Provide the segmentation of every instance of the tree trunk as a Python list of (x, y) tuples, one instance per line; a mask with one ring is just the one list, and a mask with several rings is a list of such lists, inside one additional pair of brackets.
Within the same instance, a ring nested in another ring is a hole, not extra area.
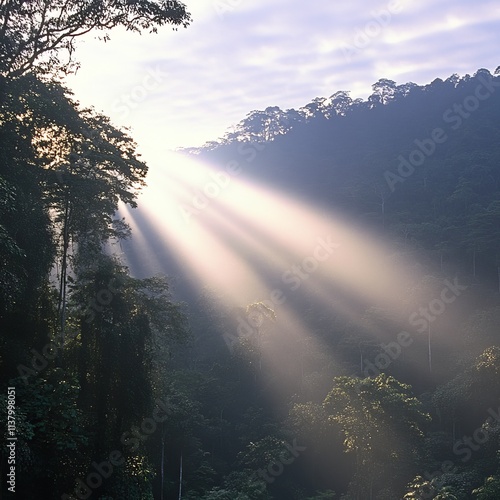
[(473, 254), (473, 259), (472, 263), (473, 267), (473, 276), (475, 279), (476, 275), (476, 250), (474, 247)]
[(162, 432), (161, 453), (161, 487), (160, 500), (164, 500), (164, 468), (165, 436), (165, 427), (163, 422), (162, 427), (163, 425)]
[(428, 350), (429, 370), (431, 374), (432, 372), (432, 361), (431, 342), (431, 326), (429, 321), (428, 332)]
[(60, 321), (62, 343), (64, 343), (65, 331), (66, 309), (66, 299), (67, 277), (67, 267), (69, 243), (69, 221), (71, 212), (69, 199), (67, 197), (65, 204), (63, 226), (62, 232), (63, 244), (63, 250), (61, 262), (61, 273), (59, 286), (58, 309), (58, 313)]
[(382, 195), (381, 209), (382, 213), (382, 220), (383, 226), (385, 229), (385, 197)]
[(181, 500), (182, 496), (182, 483), (183, 465), (183, 461), (182, 452), (181, 454), (180, 459), (180, 463), (179, 482), (179, 491), (178, 500)]

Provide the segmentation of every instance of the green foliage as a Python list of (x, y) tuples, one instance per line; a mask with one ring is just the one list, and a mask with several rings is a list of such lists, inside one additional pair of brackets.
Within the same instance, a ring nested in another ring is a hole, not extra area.
[(274, 436), (267, 436), (257, 441), (248, 443), (245, 451), (240, 453), (239, 460), (243, 467), (253, 470), (257, 470), (275, 462), (279, 462), (279, 456), (285, 448), (285, 441)]
[(494, 381), (500, 374), (500, 347), (492, 346), (484, 351), (478, 359), (476, 364), (475, 369), (482, 377), (486, 377), (490, 378)]
[(416, 476), (408, 486), (408, 490), (402, 499), (407, 500), (413, 499), (418, 500), (423, 498), (437, 500), (461, 500), (452, 493), (453, 488), (446, 486), (442, 486), (442, 482), (438, 485), (435, 479), (429, 481), (425, 480), (420, 476)]
[(465, 366), (463, 370), (450, 381), (436, 388), (432, 398), (433, 405), (445, 429), (449, 431), (452, 426), (459, 423), (466, 418), (471, 418), (468, 414), (472, 411), (478, 412), (479, 417), (474, 416), (477, 425), (482, 425), (487, 415), (487, 409), (491, 407), (496, 410), (500, 391), (500, 347), (493, 346), (486, 349), (474, 360)]
[(269, 500), (272, 498), (267, 491), (265, 482), (256, 478), (255, 473), (245, 471), (240, 472), (233, 472), (226, 477), (222, 488), (215, 488), (202, 497), (202, 500)]
[(151, 481), (154, 476), (151, 465), (145, 457), (141, 456), (137, 456), (128, 459), (126, 463), (121, 467), (115, 469), (107, 485), (107, 490), (112, 494), (111, 498), (129, 498), (135, 500), (155, 500), (152, 492)]
[(383, 471), (398, 467), (398, 474), (408, 474), (405, 468), (418, 462), (423, 435), (422, 429), (429, 420), (429, 416), (422, 411), (422, 405), (411, 393), (411, 387), (381, 373), (377, 378), (360, 379), (348, 377), (336, 377), (332, 389), (324, 401), (323, 405), (330, 421), (339, 425), (344, 436), (345, 451), (356, 453), (356, 487), (365, 494), (371, 489), (375, 480)]
[(476, 472), (464, 469), (449, 473), (438, 474), (427, 480), (420, 476), (416, 476), (408, 485), (405, 493), (403, 497), (406, 500), (414, 499), (419, 500), (423, 498), (437, 500), (468, 500), (471, 496), (471, 491), (474, 484), (477, 484), (479, 476)]
[(305, 500), (334, 500), (336, 497), (336, 493), (332, 490), (327, 490), (325, 491), (319, 492), (315, 495), (307, 497), (307, 499)]
[(39, 376), (27, 385), (20, 379), (12, 379), (9, 383), (16, 388), (16, 434), (18, 438), (16, 445), (17, 462), (19, 472), (31, 476), (31, 484), (26, 485), (35, 489), (37, 482), (48, 482), (54, 491), (70, 477), (74, 477), (82, 471), (82, 464), (85, 457), (89, 439), (82, 410), (78, 406), (79, 387), (75, 379), (57, 368), (45, 372), (43, 376)]
[(289, 421), (290, 425), (299, 432), (304, 433), (319, 432), (319, 439), (324, 438), (328, 431), (328, 415), (323, 405), (310, 402), (304, 403), (295, 403), (290, 410)]
[(22, 266), (21, 261), (26, 254), (18, 245), (13, 237), (9, 233), (3, 222), (14, 210), (13, 206), (15, 202), (16, 196), (15, 189), (0, 177), (0, 302), (3, 303), (5, 308), (11, 308), (19, 295), (20, 289), (20, 279), (19, 272)]
[(406, 436), (412, 440), (423, 437), (421, 427), (429, 420), (429, 416), (422, 412), (420, 402), (410, 394), (411, 387), (398, 381), (392, 377), (381, 374), (375, 378), (358, 379), (347, 377), (335, 377), (333, 388), (325, 400), (323, 405), (328, 414), (331, 421), (340, 424), (345, 435), (345, 443), (346, 451), (369, 450), (373, 448), (372, 443), (376, 436), (387, 433), (396, 432), (403, 428), (407, 431)]
[(500, 498), (500, 476), (491, 476), (486, 478), (484, 484), (480, 487), (472, 491), (474, 498), (478, 500), (495, 500)]

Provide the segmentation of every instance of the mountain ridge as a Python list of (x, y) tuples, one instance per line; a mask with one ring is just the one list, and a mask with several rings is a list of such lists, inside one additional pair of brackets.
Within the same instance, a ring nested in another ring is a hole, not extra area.
[(306, 124), (315, 119), (322, 119), (331, 120), (359, 110), (368, 110), (383, 105), (387, 105), (396, 100), (407, 97), (419, 92), (431, 92), (439, 85), (451, 86), (456, 89), (469, 82), (471, 78), (493, 78), (500, 73), (499, 65), (492, 74), (488, 69), (480, 68), (472, 75), (466, 74), (461, 77), (455, 73), (444, 80), (437, 78), (427, 85), (418, 85), (412, 82), (408, 82), (398, 85), (395, 81), (385, 78), (380, 79), (372, 85), (373, 93), (365, 100), (358, 98), (353, 99), (350, 95), (351, 91), (345, 90), (339, 90), (327, 97), (316, 97), (312, 101), (297, 109), (293, 108), (283, 110), (278, 106), (271, 105), (262, 110), (255, 110), (250, 112), (236, 124), (229, 128), (223, 136), (215, 140), (209, 141), (198, 147), (191, 147), (179, 148), (180, 152), (191, 154), (199, 154), (204, 151), (209, 151), (238, 142), (254, 143), (258, 144), (272, 142), (276, 137), (285, 135), (298, 125)]

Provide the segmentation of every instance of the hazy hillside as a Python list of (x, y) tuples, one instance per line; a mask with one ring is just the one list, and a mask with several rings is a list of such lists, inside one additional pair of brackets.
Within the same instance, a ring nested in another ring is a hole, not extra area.
[(374, 92), (366, 101), (349, 99), (347, 92), (338, 92), (328, 99), (318, 98), (297, 111), (270, 107), (263, 111), (252, 112), (221, 140), (191, 152), (216, 165), (235, 160), (243, 166), (241, 176), (274, 186), (305, 199), (351, 215), (373, 227), (382, 228), (388, 234), (416, 244), (439, 255), (443, 262), (453, 262), (464, 273), (474, 274), (471, 257), (476, 253), (476, 274), (491, 287), (499, 287), (497, 271), (500, 219), (500, 76), (494, 77), (484, 68), (472, 76), (451, 76), (444, 81), (437, 79), (424, 87), (410, 83), (398, 86), (390, 80), (381, 80), (373, 85)]

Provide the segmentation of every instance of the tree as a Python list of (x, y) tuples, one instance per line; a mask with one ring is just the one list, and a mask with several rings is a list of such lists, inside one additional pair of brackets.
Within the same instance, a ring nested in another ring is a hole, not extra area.
[[(99, 430), (110, 439), (118, 439), (123, 427), (135, 422), (149, 411), (154, 389), (159, 383), (156, 379), (155, 366), (163, 367), (164, 354), (160, 357), (160, 352), (174, 342), (182, 340), (187, 336), (185, 318), (179, 306), (171, 301), (168, 282), (162, 277), (139, 279), (132, 278), (125, 267), (112, 257), (101, 255), (93, 268), (78, 269), (75, 278), (75, 284), (71, 286), (70, 320), (80, 332), (77, 359), (80, 384), (82, 388), (81, 401), (98, 409), (97, 415), (102, 417)], [(131, 371), (134, 375), (125, 388), (120, 381), (128, 379)], [(120, 360), (127, 360), (126, 365)]]
[(436, 479), (432, 479), (429, 481), (425, 480), (420, 476), (416, 476), (409, 484), (407, 488), (407, 492), (402, 499), (407, 500), (419, 500), (423, 498), (438, 500), (459, 500), (453, 493), (453, 487), (438, 485), (438, 481)]
[(24, 250), (20, 248), (14, 236), (10, 231), (11, 227), (6, 227), (11, 216), (19, 217), (18, 207), (16, 202), (19, 194), (16, 189), (0, 176), (0, 302), (2, 311), (11, 309), (23, 288), (22, 281), (23, 270), (22, 261), (26, 254)]
[(167, 24), (187, 27), (190, 21), (190, 16), (183, 3), (177, 0), (160, 1), (156, 0), (129, 0), (125, 1), (107, 0), (27, 0), (0, 0), (0, 75), (11, 78), (21, 76), (35, 67), (41, 71), (53, 73), (57, 70), (67, 71), (75, 67), (73, 55), (78, 38), (92, 31), (102, 31), (104, 40), (109, 39), (108, 30), (121, 26), (129, 31), (140, 32), (144, 30), (156, 32), (158, 27)]
[(255, 477), (255, 474), (248, 474), (244, 472), (231, 472), (224, 480), (223, 488), (215, 487), (204, 496), (203, 495), (202, 500), (270, 500), (271, 498), (267, 490), (265, 482)]
[[(128, 234), (128, 227), (114, 217), (119, 201), (134, 206), (138, 188), (143, 187), (147, 168), (138, 158), (135, 143), (127, 133), (114, 127), (106, 117), (88, 109), (80, 109), (65, 88), (55, 82), (43, 82), (32, 73), (8, 82), (5, 86), (5, 98), (0, 109), (0, 142), (6, 146), (2, 151), (5, 179), (7, 194), (12, 197), (14, 187), (20, 192), (37, 193), (31, 205), (41, 211), (36, 231), (41, 232), (44, 228), (49, 234), (38, 238), (39, 244), (50, 238), (45, 247), (38, 250), (37, 263), (45, 262), (44, 274), (53, 257), (53, 241), (57, 247), (59, 284), (57, 306), (61, 332), (65, 329), (68, 273), (71, 261), (77, 256), (81, 259), (93, 260), (93, 256), (99, 253), (103, 244), (111, 238), (122, 238)], [(11, 240), (9, 261), (13, 264), (12, 269), (16, 269), (16, 255), (21, 251), (28, 252), (32, 243), (23, 245), (17, 250), (12, 246), (13, 236), (19, 228), (19, 213), (18, 220), (11, 225), (4, 226), (7, 232), (1, 240), (6, 246)]]
[[(168, 284), (164, 278), (158, 277), (139, 279), (132, 278), (125, 267), (112, 257), (102, 254), (93, 267), (77, 268), (68, 309), (68, 331), (72, 334), (64, 353), (65, 365), (73, 368), (80, 385), (78, 405), (88, 416), (88, 432), (92, 437), (88, 445), (89, 463), (99, 460), (122, 443), (126, 460), (126, 477), (118, 476), (102, 486), (103, 492), (118, 494), (128, 478), (142, 492), (148, 487), (156, 465), (150, 458), (159, 456), (144, 445), (148, 434), (143, 430), (127, 441), (123, 441), (124, 432), (140, 428), (145, 419), (151, 420), (157, 397), (164, 399), (165, 359), (168, 355), (168, 349), (187, 335), (185, 318), (179, 306), (171, 301)], [(194, 403), (182, 400), (182, 405), (191, 405), (182, 409), (183, 414), (178, 416), (177, 405), (169, 404), (168, 422), (154, 427), (158, 435), (156, 444), (164, 441), (167, 427), (173, 430), (167, 437), (170, 445), (184, 436), (175, 425), (181, 428), (197, 415)]]
[(369, 102), (374, 103), (371, 105), (380, 104), (384, 105), (393, 100), (397, 97), (398, 93), (398, 89), (395, 82), (391, 80), (382, 78), (372, 85), (372, 88), (374, 92), (368, 99)]
[(0, 298), (0, 328), (3, 333), (1, 342), (8, 346), (10, 354), (1, 369), (11, 377), (17, 363), (24, 362), (31, 348), (46, 345), (52, 319), (52, 299), (48, 290), (48, 279), (54, 260), (56, 250), (49, 210), (44, 198), (44, 171), (40, 166), (32, 141), (38, 113), (27, 105), (30, 89), (19, 79), (10, 84), (4, 99), (0, 99), (0, 199)]
[(324, 117), (325, 103), (327, 99), (323, 97), (315, 97), (311, 102), (307, 104), (299, 110), (301, 114), (305, 117), (306, 121), (316, 118)]
[(308, 497), (306, 500), (334, 500), (336, 497), (336, 492), (332, 490), (326, 490), (324, 491), (319, 491), (313, 496)]
[(484, 484), (480, 487), (472, 491), (475, 499), (480, 500), (495, 500), (500, 498), (500, 476), (497, 475), (486, 478)]
[(467, 226), (467, 232), (465, 237), (465, 241), (468, 246), (472, 247), (473, 255), (473, 269), (474, 277), (476, 274), (476, 253), (480, 251), (488, 251), (493, 258), (497, 273), (497, 283), (499, 293), (500, 291), (500, 233), (499, 229), (500, 225), (500, 201), (496, 200), (490, 203), (487, 208), (477, 212), (470, 217)]
[[(265, 342), (266, 327), (272, 322), (276, 322), (276, 315), (274, 311), (262, 302), (255, 302), (246, 306), (246, 308), (241, 308), (240, 311), (245, 319), (251, 327), (252, 334), (242, 338), (238, 338), (235, 347), (235, 353), (243, 358), (246, 358), (249, 364), (258, 364), (260, 372), (262, 369), (262, 358), (263, 346)], [(257, 376), (257, 372), (255, 372), (255, 380)]]
[(405, 477), (415, 464), (419, 457), (423, 425), (429, 420), (429, 416), (423, 412), (421, 403), (410, 393), (411, 387), (383, 374), (373, 378), (360, 379), (342, 376), (334, 378), (334, 386), (324, 401), (323, 405), (330, 421), (339, 425), (343, 433), (345, 451), (354, 453), (356, 457), (356, 473), (353, 482), (353, 492), (357, 498), (373, 498), (375, 488), (388, 485), (377, 483), (377, 478), (384, 477), (388, 470), (399, 470), (397, 475)]
[(264, 111), (256, 110), (251, 112), (233, 128), (233, 131), (226, 133), (222, 141), (228, 143), (237, 141), (259, 143), (272, 141), (276, 136), (283, 135), (293, 128), (300, 120), (301, 116), (294, 110), (283, 111), (279, 107), (275, 106), (266, 108)]
[[(20, 378), (10, 380), (9, 384), (16, 387), (16, 432), (19, 437), (16, 446), (16, 462), (19, 474), (31, 479), (27, 481), (19, 481), (15, 492), (22, 498), (45, 498), (42, 492), (52, 492), (65, 487), (69, 477), (73, 479), (82, 473), (82, 466), (88, 458), (86, 451), (88, 440), (85, 428), (85, 419), (82, 411), (77, 404), (79, 387), (75, 377), (57, 368), (48, 370), (26, 385)], [(2, 474), (7, 470), (5, 456), (2, 456)], [(1, 423), (7, 425), (3, 417)]]
[(333, 111), (330, 116), (340, 115), (345, 116), (352, 104), (352, 99), (349, 91), (338, 91), (329, 97), (330, 102), (330, 106)]

